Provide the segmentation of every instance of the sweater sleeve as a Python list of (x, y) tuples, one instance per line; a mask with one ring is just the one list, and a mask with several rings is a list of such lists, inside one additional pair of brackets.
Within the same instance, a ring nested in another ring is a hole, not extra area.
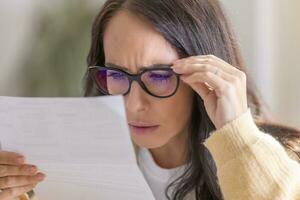
[(260, 131), (254, 122), (249, 107), (248, 110), (236, 119), (230, 122), (221, 128), (217, 130), (206, 140), (204, 144), (208, 149), (212, 155), (217, 167), (217, 174), (221, 190), (225, 200), (300, 200), (300, 164), (289, 157), (283, 146), (274, 138), (270, 135)]

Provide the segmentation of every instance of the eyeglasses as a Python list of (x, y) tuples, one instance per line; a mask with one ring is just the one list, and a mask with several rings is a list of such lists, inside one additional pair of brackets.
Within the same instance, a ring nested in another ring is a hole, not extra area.
[(146, 68), (137, 74), (131, 74), (125, 71), (118, 68), (105, 66), (89, 66), (89, 73), (92, 77), (96, 84), (98, 89), (103, 93), (107, 95), (125, 95), (130, 92), (131, 86), (133, 81), (137, 81), (139, 85), (143, 88), (145, 92), (155, 97), (161, 98), (165, 98), (173, 96), (176, 92), (179, 86), (180, 79), (179, 78), (179, 74), (175, 73), (170, 67), (172, 65), (160, 65), (154, 68)]

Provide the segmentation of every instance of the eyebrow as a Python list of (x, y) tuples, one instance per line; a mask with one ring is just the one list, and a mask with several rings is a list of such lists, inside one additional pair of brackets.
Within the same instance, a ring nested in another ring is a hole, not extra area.
[[(154, 68), (171, 68), (169, 67), (173, 65), (171, 64), (154, 64), (152, 65), (146, 66), (142, 66), (139, 71), (141, 71), (145, 69)], [(126, 68), (122, 66), (117, 65), (112, 63), (105, 63), (105, 66), (110, 67), (116, 68), (129, 72), (128, 68)]]

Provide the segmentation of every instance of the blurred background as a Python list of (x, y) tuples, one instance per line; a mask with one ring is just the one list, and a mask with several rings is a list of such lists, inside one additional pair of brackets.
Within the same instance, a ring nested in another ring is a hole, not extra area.
[[(86, 66), (86, 58), (90, 44), (90, 33), (93, 20), (104, 1), (98, 0), (54, 0), (50, 1), (42, 0), (0, 0), (0, 96), (40, 96), (45, 97), (66, 96), (83, 96), (82, 81)], [(271, 109), (274, 119), (296, 127), (300, 128), (300, 13), (300, 0), (294, 0), (281, 1), (277, 0), (253, 0), (249, 1), (229, 0), (221, 0), (224, 5), (233, 25), (251, 76), (254, 80), (264, 99)]]

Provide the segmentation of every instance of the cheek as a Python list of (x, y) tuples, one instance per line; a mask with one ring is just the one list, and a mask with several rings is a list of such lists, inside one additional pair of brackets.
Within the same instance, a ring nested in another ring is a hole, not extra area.
[(154, 112), (150, 112), (156, 114), (156, 117), (161, 126), (157, 130), (155, 133), (147, 136), (139, 137), (133, 137), (134, 142), (138, 145), (148, 148), (155, 148), (163, 146), (171, 141), (178, 134), (182, 132), (189, 122), (192, 110), (193, 96), (193, 92), (190, 88), (183, 84), (179, 88), (177, 93), (172, 97), (164, 99), (158, 100), (154, 103), (152, 108)]
[(164, 110), (165, 115), (166, 113), (166, 126), (170, 129), (170, 133), (176, 134), (182, 130), (187, 124), (189, 122), (192, 110), (193, 98), (193, 93), (192, 89), (185, 84), (181, 83), (181, 85), (178, 91), (174, 97), (175, 98), (170, 98), (170, 102), (163, 108), (160, 109)]

